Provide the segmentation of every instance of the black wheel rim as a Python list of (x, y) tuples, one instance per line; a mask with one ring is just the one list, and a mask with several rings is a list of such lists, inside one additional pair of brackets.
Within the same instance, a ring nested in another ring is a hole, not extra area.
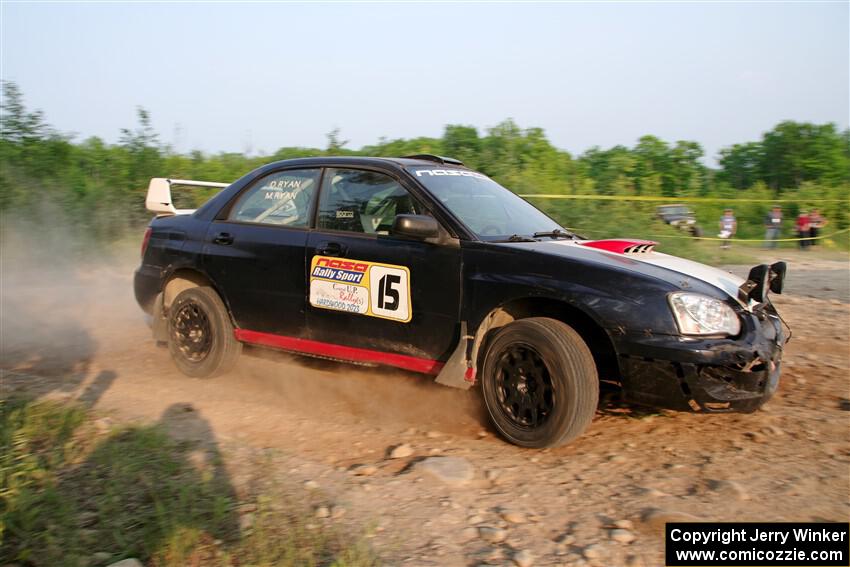
[(516, 343), (508, 346), (501, 352), (496, 367), (495, 385), (499, 408), (506, 418), (519, 428), (530, 430), (536, 429), (545, 423), (552, 413), (555, 405), (555, 393), (550, 373), (543, 359), (537, 351), (528, 345)]
[(192, 300), (181, 305), (174, 315), (173, 326), (174, 339), (181, 354), (190, 362), (200, 362), (209, 354), (212, 343), (212, 333), (209, 318), (201, 306)]

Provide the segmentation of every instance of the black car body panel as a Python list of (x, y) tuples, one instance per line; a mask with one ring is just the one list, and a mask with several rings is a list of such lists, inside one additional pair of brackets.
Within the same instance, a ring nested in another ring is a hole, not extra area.
[[(163, 291), (174, 276), (197, 277), (213, 286), (228, 306), (239, 340), (311, 354), (361, 362), (380, 363), (437, 375), (451, 358), (471, 369), (454, 385), (470, 384), (477, 364), (475, 347), (486, 340), (489, 318), (496, 310), (529, 301), (578, 313), (610, 356), (607, 379), (619, 382), (630, 400), (680, 410), (721, 411), (752, 411), (776, 390), (784, 335), (779, 320), (769, 304), (755, 311), (704, 280), (623, 254), (613, 254), (555, 238), (521, 242), (482, 241), (409, 172), (409, 167), (436, 164), (422, 160), (348, 157), (287, 160), (266, 165), (238, 179), (190, 215), (158, 217), (150, 223), (151, 235), (134, 283), (136, 299), (145, 311), (161, 317)], [(438, 220), (441, 236), (422, 241), (381, 234), (348, 233), (317, 228), (317, 195), (313, 195), (310, 224), (300, 228), (228, 221), (231, 207), (255, 182), (276, 171), (345, 168), (384, 173), (407, 190), (419, 209)], [(409, 275), (410, 315), (406, 321), (318, 308), (310, 300), (315, 257), (355, 262), (370, 267), (382, 265), (404, 267)], [(687, 338), (679, 333), (668, 302), (669, 294), (685, 290), (726, 302), (743, 322), (739, 336), (723, 338)], [(452, 164), (440, 164), (447, 170), (470, 171)]]

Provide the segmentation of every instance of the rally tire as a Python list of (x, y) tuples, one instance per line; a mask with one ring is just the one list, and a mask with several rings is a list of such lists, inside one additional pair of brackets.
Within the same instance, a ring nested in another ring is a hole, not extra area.
[(202, 286), (187, 289), (178, 294), (168, 309), (168, 346), (172, 359), (180, 371), (187, 376), (199, 378), (210, 378), (224, 374), (233, 368), (242, 350), (242, 344), (234, 338), (234, 329), (225, 306), (218, 294), (210, 287)]
[(518, 320), (498, 329), (487, 347), (483, 362), (482, 391), (486, 407), (492, 422), (501, 435), (513, 444), (531, 448), (552, 447), (565, 444), (581, 435), (590, 424), (595, 414), (599, 396), (599, 380), (593, 357), (587, 345), (576, 331), (561, 321), (548, 318), (537, 317)]

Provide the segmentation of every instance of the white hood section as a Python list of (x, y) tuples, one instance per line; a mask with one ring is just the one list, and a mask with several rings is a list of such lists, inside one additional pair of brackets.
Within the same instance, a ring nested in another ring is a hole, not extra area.
[[(612, 254), (618, 256), (624, 256), (634, 261), (647, 263), (674, 271), (700, 280), (721, 290), (736, 301), (741, 303), (738, 294), (738, 290), (745, 280), (728, 272), (703, 264), (689, 260), (657, 252), (650, 252), (621, 254), (593, 248), (601, 254)], [(573, 241), (558, 241), (557, 244), (579, 246), (581, 242)], [(748, 306), (742, 303), (744, 307)]]
[(646, 254), (636, 255), (627, 255), (632, 259), (672, 270), (701, 280), (720, 289), (737, 301), (738, 297), (738, 290), (745, 280), (728, 272), (703, 264), (674, 256), (656, 252), (651, 252)]

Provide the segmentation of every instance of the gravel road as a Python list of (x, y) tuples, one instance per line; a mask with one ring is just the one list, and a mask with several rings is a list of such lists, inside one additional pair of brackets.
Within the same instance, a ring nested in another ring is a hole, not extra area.
[[(846, 521), (850, 513), (850, 415), (848, 411), (850, 306), (847, 262), (816, 260), (791, 264), (788, 293), (775, 301), (794, 330), (794, 340), (788, 345), (779, 393), (762, 411), (748, 415), (705, 415), (651, 411), (602, 400), (595, 422), (581, 439), (566, 447), (542, 451), (523, 450), (503, 442), (488, 427), (477, 392), (459, 392), (407, 373), (350, 366), (259, 351), (244, 356), (234, 374), (214, 380), (191, 380), (177, 373), (165, 350), (155, 346), (132, 299), (127, 265), (45, 275), (43, 271), (14, 270), (4, 275), (2, 395), (25, 394), (80, 401), (116, 421), (163, 421), (173, 434), (207, 451), (221, 451), (235, 492), (245, 500), (268, 478), (279, 478), (291, 491), (318, 490), (330, 509), (346, 511), (316, 520), (365, 531), (372, 545), (389, 565), (663, 565), (663, 521), (680, 518), (751, 521)], [(188, 410), (174, 414), (175, 404)]]

